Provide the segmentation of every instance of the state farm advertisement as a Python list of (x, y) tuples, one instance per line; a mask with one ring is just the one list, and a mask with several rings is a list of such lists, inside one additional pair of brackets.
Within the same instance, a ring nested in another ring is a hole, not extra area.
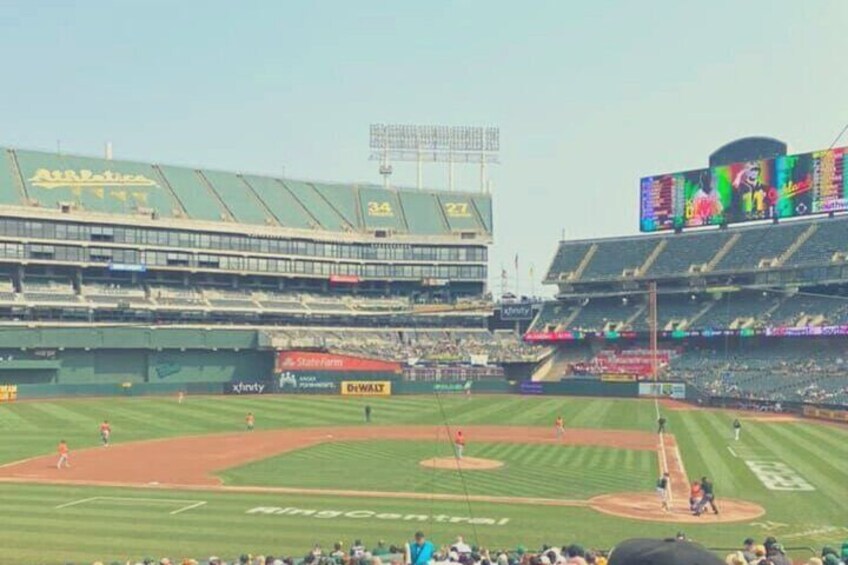
[(278, 351), (276, 361), (276, 373), (306, 371), (311, 373), (320, 372), (358, 372), (381, 373), (402, 373), (401, 363), (331, 353), (310, 351)]

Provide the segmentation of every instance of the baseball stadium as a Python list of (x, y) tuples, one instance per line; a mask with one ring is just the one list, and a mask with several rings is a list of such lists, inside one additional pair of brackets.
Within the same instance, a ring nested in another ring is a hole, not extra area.
[(427, 536), (439, 561), (490, 564), (606, 563), (606, 551), (628, 537), (693, 539), (732, 564), (767, 557), (770, 563), (838, 563), (848, 551), (845, 497), (848, 454), (848, 215), (846, 148), (789, 155), (784, 143), (768, 138), (744, 138), (716, 150), (705, 169), (649, 176), (639, 181), (641, 235), (553, 242), (545, 280), (555, 299), (492, 295), (488, 285), (494, 199), (487, 190), (469, 192), (303, 181), (277, 177), (10, 148), (0, 150), (0, 503), (6, 518), (0, 531), (1, 563), (169, 563), (191, 558), (204, 563), (403, 563)]

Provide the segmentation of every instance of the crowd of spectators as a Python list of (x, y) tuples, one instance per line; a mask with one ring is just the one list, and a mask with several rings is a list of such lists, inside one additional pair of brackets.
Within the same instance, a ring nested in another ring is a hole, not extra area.
[(435, 364), (482, 364), (512, 362), (532, 362), (538, 360), (545, 347), (525, 343), (519, 336), (512, 332), (490, 332), (486, 330), (449, 329), (445, 330), (378, 330), (372, 331), (350, 330), (322, 331), (303, 336), (296, 343), (307, 343), (314, 347), (322, 347), (333, 351), (412, 364), (424, 363)]
[[(316, 544), (305, 556), (259, 555), (244, 554), (232, 560), (225, 560), (215, 556), (200, 561), (189, 558), (179, 560), (146, 558), (138, 561), (113, 562), (108, 565), (649, 565), (772, 565), (848, 565), (848, 539), (840, 546), (826, 546), (814, 556), (792, 559), (778, 540), (770, 536), (759, 544), (752, 538), (745, 539), (738, 550), (726, 554), (724, 560), (691, 540), (682, 532), (664, 540), (636, 539), (623, 541), (612, 549), (588, 548), (578, 544), (560, 546), (544, 545), (537, 549), (529, 550), (522, 546), (509, 549), (494, 549), (468, 543), (460, 536), (450, 543), (438, 547), (426, 539), (422, 532), (417, 532), (409, 542), (391, 546), (382, 540), (369, 549), (360, 539), (347, 546), (342, 542), (335, 542), (330, 550)], [(102, 561), (92, 565), (105, 565)]]

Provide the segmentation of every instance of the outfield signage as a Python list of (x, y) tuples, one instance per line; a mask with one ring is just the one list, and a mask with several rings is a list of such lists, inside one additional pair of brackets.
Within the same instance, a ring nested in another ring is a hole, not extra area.
[(318, 374), (314, 375), (306, 374), (299, 374), (289, 371), (285, 371), (277, 374), (276, 384), (277, 388), (277, 392), (286, 393), (329, 394), (337, 394), (339, 389), (339, 380), (331, 376)]
[(826, 409), (809, 406), (803, 406), (803, 414), (808, 417), (817, 418), (834, 421), (848, 423), (848, 410)]
[(292, 371), (325, 372), (375, 372), (398, 373), (402, 371), (400, 363), (331, 353), (312, 351), (281, 351), (277, 353), (276, 364), (276, 372)]
[(327, 520), (338, 519), (357, 519), (408, 522), (464, 524), (487, 526), (505, 526), (509, 524), (511, 518), (504, 518), (453, 516), (442, 514), (413, 514), (382, 512), (370, 510), (321, 510), (293, 507), (262, 506), (249, 509), (244, 513), (251, 515), (265, 515), (310, 518)]
[(544, 393), (543, 385), (541, 382), (523, 381), (519, 383), (519, 391), (521, 394), (540, 395)]
[(445, 394), (470, 392), (472, 388), (472, 381), (465, 381), (467, 382), (445, 383), (433, 383), (433, 392)]
[(344, 396), (391, 396), (392, 381), (341, 381), (341, 394)]
[(235, 381), (231, 382), (225, 383), (224, 390), (224, 394), (233, 395), (245, 395), (264, 394), (272, 392), (270, 384), (267, 382), (251, 381)]
[(638, 386), (638, 395), (641, 397), (663, 397), (681, 400), (684, 400), (686, 396), (686, 385), (683, 383), (650, 383), (640, 382)]
[(533, 308), (531, 303), (522, 303), (520, 304), (502, 304), (500, 312), (500, 320), (507, 321), (530, 320), (533, 316)]

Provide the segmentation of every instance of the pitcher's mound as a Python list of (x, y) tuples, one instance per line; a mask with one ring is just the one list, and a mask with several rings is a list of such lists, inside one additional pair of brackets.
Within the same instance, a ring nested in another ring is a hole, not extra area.
[(430, 468), (449, 470), (461, 470), (465, 471), (486, 470), (496, 469), (503, 466), (504, 462), (495, 460), (481, 458), (467, 457), (460, 459), (453, 457), (438, 457), (420, 461), (420, 465)]

